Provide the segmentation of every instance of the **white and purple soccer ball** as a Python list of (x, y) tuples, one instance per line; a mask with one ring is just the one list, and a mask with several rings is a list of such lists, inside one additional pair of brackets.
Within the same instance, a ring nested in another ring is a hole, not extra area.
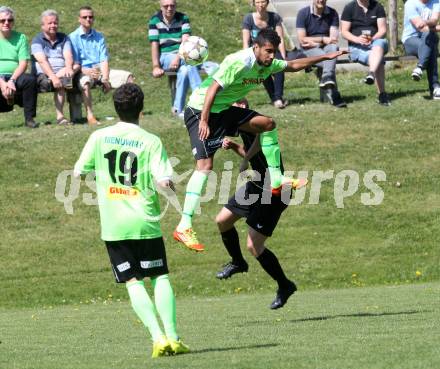
[(184, 60), (186, 64), (193, 66), (201, 65), (207, 59), (208, 55), (208, 45), (206, 41), (202, 38), (197, 36), (190, 36), (186, 41), (182, 42), (179, 48), (179, 53), (180, 57)]

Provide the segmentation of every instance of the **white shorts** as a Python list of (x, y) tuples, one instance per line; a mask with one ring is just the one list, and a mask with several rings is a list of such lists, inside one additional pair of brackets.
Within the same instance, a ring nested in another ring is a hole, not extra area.
[[(109, 77), (109, 81), (112, 88), (117, 88), (119, 87), (128, 81), (129, 77), (133, 75), (129, 72), (124, 70), (118, 70), (110, 69)], [(86, 84), (90, 84), (90, 87), (94, 87), (97, 81), (91, 78), (90, 76), (80, 73), (79, 80), (79, 85), (80, 89), (83, 89)]]

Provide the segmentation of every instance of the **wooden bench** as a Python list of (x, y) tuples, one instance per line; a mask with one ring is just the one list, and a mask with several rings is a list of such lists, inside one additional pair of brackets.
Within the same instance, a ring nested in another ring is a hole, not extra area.
[[(164, 70), (164, 74), (167, 76), (168, 82), (168, 86), (170, 90), (171, 98), (171, 104), (173, 107), (176, 92), (177, 76), (177, 72), (174, 70)], [(198, 71), (201, 76), (206, 76), (206, 72), (203, 69)]]

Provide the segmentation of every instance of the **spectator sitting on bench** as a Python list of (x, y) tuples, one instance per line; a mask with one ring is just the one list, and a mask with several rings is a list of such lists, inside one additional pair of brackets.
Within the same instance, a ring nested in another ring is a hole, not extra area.
[[(298, 12), (296, 21), (297, 35), (300, 46), (302, 50), (307, 57), (322, 55), (339, 50), (338, 42), (339, 32), (339, 17), (336, 10), (326, 5), (326, 0), (314, 0), (311, 5), (303, 8)], [(316, 65), (322, 69), (322, 73), (319, 86), (326, 89), (332, 89), (336, 90), (336, 59), (321, 62)], [(339, 97), (331, 101), (335, 106), (342, 107), (346, 106), (345, 102), (340, 98), (339, 94), (333, 93)]]
[(201, 79), (197, 68), (185, 64), (178, 54), (178, 50), (181, 43), (190, 37), (191, 31), (189, 18), (184, 14), (176, 11), (176, 0), (160, 0), (160, 4), (161, 10), (151, 17), (149, 24), (148, 38), (151, 44), (151, 52), (153, 69), (152, 73), (154, 78), (158, 78), (164, 75), (165, 70), (173, 71), (177, 71), (176, 91), (172, 109), (172, 114), (182, 119), (188, 87), (190, 86), (193, 91), (200, 85)]
[(439, 20), (440, 5), (438, 0), (409, 0), (405, 3), (404, 18), (404, 26), (402, 36), (402, 42), (404, 46), (406, 54), (415, 56), (419, 59), (416, 67), (412, 73), (412, 79), (418, 82), (421, 78), (424, 70), (426, 70), (430, 94), (433, 99), (440, 99), (440, 87), (438, 77), (438, 65), (437, 60), (439, 39), (436, 32), (440, 32), (440, 26), (437, 24)]
[(71, 43), (66, 34), (57, 32), (59, 21), (58, 13), (54, 10), (48, 9), (41, 14), (41, 32), (32, 40), (31, 49), (32, 54), (35, 60), (33, 64), (33, 70), (37, 77), (37, 87), (39, 92), (54, 92), (54, 99), (57, 123), (60, 125), (71, 123), (65, 118), (63, 110), (65, 99), (65, 88), (72, 88), (73, 66), (73, 58), (72, 54)]
[(92, 8), (88, 6), (82, 6), (79, 11), (79, 16), (78, 20), (80, 25), (76, 30), (69, 35), (72, 45), (74, 61), (74, 72), (80, 70), (79, 79), (79, 87), (82, 92), (83, 101), (86, 109), (87, 119), (89, 125), (95, 125), (99, 123), (93, 114), (91, 88), (101, 84), (104, 92), (109, 92), (111, 88), (118, 88), (123, 84), (134, 80), (132, 75), (129, 71), (109, 69), (109, 57), (105, 41), (104, 35), (92, 28), (94, 21), (94, 13)]
[(369, 67), (369, 72), (364, 79), (365, 83), (370, 85), (376, 83), (377, 89), (379, 94), (378, 99), (379, 104), (386, 106), (390, 105), (389, 98), (385, 91), (385, 79), (384, 56), (388, 50), (388, 43), (385, 38), (387, 30), (386, 17), (385, 11), (382, 5), (375, 0), (353, 0), (345, 6), (341, 18), (341, 34), (349, 42), (350, 59), (355, 62), (358, 62)]
[[(253, 45), (259, 33), (263, 29), (271, 29), (276, 31), (281, 40), (279, 47), (275, 56), (277, 59), (286, 60), (286, 51), (284, 43), (284, 35), (282, 25), (282, 19), (280, 15), (274, 12), (266, 11), (270, 0), (253, 0), (252, 4), (256, 7), (256, 12), (249, 13), (243, 18), (242, 29), (243, 49), (247, 49)], [(264, 82), (264, 86), (270, 98), (273, 105), (277, 108), (282, 109), (286, 107), (288, 103), (287, 100), (283, 100), (285, 72), (279, 72), (267, 78)]]
[(32, 128), (36, 128), (40, 125), (34, 121), (36, 115), (37, 93), (35, 76), (25, 73), (30, 56), (26, 35), (12, 30), (14, 23), (14, 11), (10, 8), (2, 5), (0, 8), (0, 87), (1, 91), (0, 98), (0, 112), (8, 112), (13, 110), (13, 105), (16, 104), (24, 108), (25, 126)]

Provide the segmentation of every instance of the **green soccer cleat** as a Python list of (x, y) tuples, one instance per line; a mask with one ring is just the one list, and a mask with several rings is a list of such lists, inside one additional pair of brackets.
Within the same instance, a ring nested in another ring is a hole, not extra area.
[(166, 337), (161, 337), (159, 340), (153, 343), (153, 349), (151, 357), (154, 358), (161, 357), (172, 353), (172, 349), (170, 343), (167, 339)]
[(171, 354), (175, 355), (189, 353), (190, 351), (189, 347), (186, 345), (179, 339), (180, 340), (169, 340), (169, 343), (171, 347)]

